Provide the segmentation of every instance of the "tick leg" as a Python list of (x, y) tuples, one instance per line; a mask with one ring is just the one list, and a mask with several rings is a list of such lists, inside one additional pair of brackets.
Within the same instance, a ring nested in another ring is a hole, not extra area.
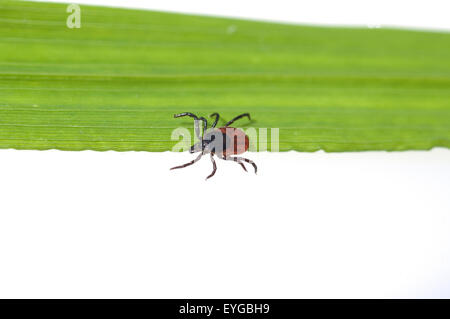
[(238, 159), (240, 158), (232, 157), (221, 157), (221, 159), (225, 160), (234, 161), (241, 165), (241, 166), (247, 173), (247, 170), (245, 166), (244, 165), (241, 160)]
[(200, 118), (198, 119), (203, 121), (203, 130), (202, 137), (204, 136), (207, 129), (207, 125), (208, 126), (206, 118), (202, 117), (198, 117)]
[(242, 114), (234, 118), (227, 123), (226, 123), (225, 127), (227, 127), (233, 123), (237, 120), (242, 118), (244, 117), (248, 117), (249, 120), (251, 120), (250, 115), (249, 113), (246, 113)]
[(246, 158), (240, 157), (228, 157), (238, 162), (240, 161), (244, 161), (251, 164), (254, 168), (255, 172), (256, 175), (257, 171), (257, 167), (255, 163), (251, 160)]
[[(199, 140), (203, 140), (201, 136), (204, 135), (204, 132), (206, 132), (207, 126), (207, 120), (203, 117), (198, 117), (194, 114), (189, 112), (183, 112), (185, 113), (174, 114), (174, 118), (182, 117), (187, 116), (194, 118), (194, 123), (195, 131), (196, 135)], [(200, 130), (198, 122), (201, 121), (199, 120), (203, 121), (203, 134), (201, 135), (200, 134)]]
[(206, 178), (206, 180), (210, 178), (215, 175), (217, 168), (216, 163), (214, 159), (214, 153), (210, 153), (210, 158), (213, 165), (213, 170), (211, 174)]
[(211, 127), (211, 128), (215, 128), (218, 122), (219, 118), (220, 117), (218, 113), (214, 113), (209, 116), (211, 117), (215, 116), (216, 117), (214, 122)]
[(203, 153), (200, 153), (199, 156), (190, 162), (179, 166), (173, 167), (169, 170), (172, 170), (186, 167), (191, 165), (198, 161), (201, 157), (202, 157)]

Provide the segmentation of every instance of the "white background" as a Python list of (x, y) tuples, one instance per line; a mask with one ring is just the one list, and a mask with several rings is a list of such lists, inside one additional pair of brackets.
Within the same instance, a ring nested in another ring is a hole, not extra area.
[[(259, 174), (246, 173), (235, 163), (218, 161), (218, 172), (210, 181), (203, 180), (211, 172), (211, 163), (207, 158), (186, 169), (169, 171), (170, 167), (189, 161), (194, 156), (186, 153), (21, 151), (0, 149), (0, 297), (72, 297), (223, 298), (258, 297), (274, 298), (327, 297), (450, 297), (450, 150), (435, 149), (430, 151), (337, 153), (248, 153), (259, 166)], [(304, 9), (298, 13), (307, 22), (323, 22), (327, 6), (317, 15), (312, 1), (303, 3)], [(209, 2), (208, 10), (200, 10), (202, 1), (189, 1), (190, 6), (203, 13), (213, 12), (231, 15), (224, 2)], [(281, 4), (288, 1), (277, 1), (258, 6), (253, 1), (253, 8), (274, 13), (273, 19), (282, 20)], [(334, 7), (336, 22), (349, 23), (360, 13)], [(181, 1), (165, 1), (167, 10), (188, 11)], [(405, 14), (386, 13), (379, 21), (403, 21)], [(436, 18), (417, 19), (417, 25), (439, 19), (445, 9), (436, 10)], [(407, 15), (421, 18), (419, 7), (415, 1)], [(162, 9), (163, 3), (146, 2), (148, 7)], [(289, 11), (287, 20), (296, 15)], [(312, 7), (310, 15), (302, 12)], [(237, 2), (225, 2), (235, 7)], [(427, 7), (436, 1), (426, 1)], [(248, 3), (241, 1), (243, 9)]]
[(50, 2), (60, 2), (84, 4), (93, 4), (146, 9), (210, 15), (238, 17), (263, 20), (300, 23), (329, 25), (390, 26), (433, 29), (450, 30), (449, 7), (448, 0), (341, 0), (337, 1), (331, 0), (280, 0), (274, 1), (252, 0), (192, 0), (188, 1), (183, 0), (80, 0), (75, 2), (68, 0), (51, 0)]

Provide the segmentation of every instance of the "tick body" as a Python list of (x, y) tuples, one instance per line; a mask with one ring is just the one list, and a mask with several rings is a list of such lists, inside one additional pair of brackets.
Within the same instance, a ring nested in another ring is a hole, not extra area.
[[(254, 168), (256, 175), (257, 167), (255, 163), (249, 159), (231, 155), (239, 155), (247, 151), (249, 147), (249, 140), (247, 135), (242, 130), (229, 126), (240, 118), (247, 117), (250, 121), (250, 115), (247, 113), (242, 114), (234, 118), (222, 127), (216, 128), (219, 118), (219, 113), (214, 113), (209, 116), (211, 117), (215, 117), (214, 121), (209, 130), (207, 120), (203, 117), (197, 117), (195, 114), (186, 112), (186, 113), (175, 114), (174, 118), (186, 116), (194, 118), (194, 126), (196, 135), (200, 141), (192, 146), (190, 149), (190, 153), (200, 152), (199, 156), (190, 162), (182, 165), (171, 168), (172, 169), (184, 168), (193, 164), (199, 160), (203, 155), (210, 154), (210, 158), (213, 165), (213, 171), (206, 179), (210, 178), (216, 173), (217, 167), (214, 159), (214, 155), (223, 160), (234, 161), (239, 164), (246, 172), (247, 170), (243, 162), (251, 164)], [(199, 126), (200, 120), (203, 124), (203, 129), (201, 130)]]

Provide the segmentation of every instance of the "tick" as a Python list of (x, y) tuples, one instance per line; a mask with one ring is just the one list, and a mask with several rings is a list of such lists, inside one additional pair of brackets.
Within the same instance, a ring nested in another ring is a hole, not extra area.
[[(185, 113), (175, 114), (173, 118), (188, 116), (194, 118), (194, 129), (199, 142), (191, 146), (189, 152), (192, 153), (200, 152), (199, 156), (190, 162), (182, 165), (171, 168), (171, 170), (187, 167), (197, 162), (203, 155), (210, 154), (210, 158), (213, 165), (213, 171), (206, 179), (211, 178), (216, 173), (217, 167), (214, 159), (214, 155), (223, 160), (233, 161), (241, 165), (246, 172), (247, 170), (243, 163), (244, 162), (250, 163), (254, 168), (256, 175), (257, 171), (257, 166), (252, 160), (245, 158), (230, 155), (239, 155), (247, 151), (249, 147), (249, 137), (240, 129), (229, 127), (237, 120), (247, 116), (250, 121), (250, 113), (245, 113), (237, 116), (228, 122), (222, 127), (216, 128), (220, 115), (216, 113), (211, 114), (210, 117), (215, 117), (214, 122), (208, 130), (208, 121), (203, 117), (199, 117), (192, 113), (186, 112)], [(199, 125), (200, 120), (203, 122), (203, 129), (201, 133)]]

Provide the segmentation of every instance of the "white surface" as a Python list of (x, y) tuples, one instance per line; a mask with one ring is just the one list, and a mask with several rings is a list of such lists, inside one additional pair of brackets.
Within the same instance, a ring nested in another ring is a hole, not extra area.
[(186, 153), (20, 151), (0, 149), (0, 208), (0, 297), (180, 297), (419, 297), (450, 297), (450, 150), (436, 149), (430, 152), (294, 153), (247, 153), (259, 166), (260, 174), (246, 173), (235, 163), (218, 161), (218, 174), (208, 181), (203, 180), (212, 170), (208, 157), (191, 167), (171, 172), (168, 168), (189, 161), (194, 156)]
[(337, 25), (382, 26), (389, 26), (434, 29), (450, 30), (450, 21), (449, 17), (450, 5), (449, 0), (342, 0), (338, 1), (332, 0), (282, 0), (272, 1), (250, 0), (243, 1), (239, 0), (215, 1), (207, 0), (166, 0), (162, 1), (126, 0), (80, 0), (76, 1), (64, 0), (52, 0), (51, 2), (61, 2), (83, 4), (90, 4), (147, 9), (188, 13), (247, 18), (263, 20), (309, 24)]

